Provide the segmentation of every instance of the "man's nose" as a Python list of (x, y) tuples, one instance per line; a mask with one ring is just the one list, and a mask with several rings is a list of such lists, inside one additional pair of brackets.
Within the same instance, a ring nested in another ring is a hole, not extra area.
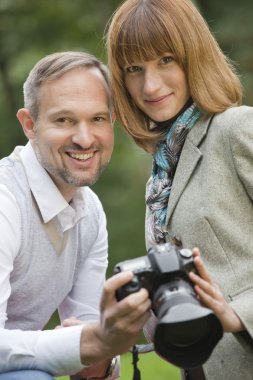
[(94, 135), (92, 127), (93, 126), (88, 123), (83, 121), (76, 125), (73, 133), (72, 138), (73, 143), (79, 144), (80, 145), (84, 148), (88, 148), (89, 147), (93, 144), (94, 140)]

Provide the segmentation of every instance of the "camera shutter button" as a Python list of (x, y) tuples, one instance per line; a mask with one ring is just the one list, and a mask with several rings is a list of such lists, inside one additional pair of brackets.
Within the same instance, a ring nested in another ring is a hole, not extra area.
[(179, 251), (181, 256), (185, 258), (191, 258), (192, 256), (192, 251), (189, 249), (182, 249)]

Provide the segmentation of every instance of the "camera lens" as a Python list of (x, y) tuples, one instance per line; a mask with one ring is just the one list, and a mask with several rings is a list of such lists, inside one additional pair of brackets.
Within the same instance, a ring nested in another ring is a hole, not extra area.
[(199, 308), (197, 305), (187, 304), (181, 304), (183, 305), (178, 305), (171, 309), (169, 315), (161, 319), (159, 323), (161, 326), (162, 331), (161, 338), (165, 346), (172, 345), (176, 347), (188, 347), (200, 342), (208, 336), (210, 332), (210, 322), (208, 316), (204, 315), (204, 316), (199, 315)]
[(211, 310), (202, 306), (199, 302), (189, 282), (181, 279), (174, 279), (165, 284), (161, 285), (153, 295), (153, 300), (154, 310), (158, 319), (158, 323), (156, 329), (154, 339), (154, 344), (156, 352), (175, 365), (182, 368), (189, 368), (201, 365), (208, 359), (214, 347), (221, 338), (223, 333), (221, 325), (218, 319)]

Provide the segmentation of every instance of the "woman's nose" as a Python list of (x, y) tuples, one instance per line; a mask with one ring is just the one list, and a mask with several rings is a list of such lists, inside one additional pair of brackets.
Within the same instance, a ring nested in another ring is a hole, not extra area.
[(147, 95), (151, 95), (156, 93), (161, 87), (161, 78), (159, 74), (156, 70), (146, 70), (144, 77), (144, 81), (143, 88), (145, 94)]

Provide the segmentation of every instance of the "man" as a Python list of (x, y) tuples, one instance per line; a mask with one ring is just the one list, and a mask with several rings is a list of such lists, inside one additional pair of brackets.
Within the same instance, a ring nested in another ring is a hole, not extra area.
[[(13, 153), (0, 161), (0, 215), (1, 235), (0, 258), (0, 370), (0, 380), (19, 379), (47, 380), (59, 375), (73, 375), (77, 378), (115, 379), (117, 375), (113, 369), (114, 357), (128, 350), (135, 341), (148, 317), (150, 302), (144, 289), (117, 303), (114, 295), (116, 290), (132, 278), (132, 273), (122, 273), (104, 282), (107, 265), (107, 242), (106, 219), (100, 202), (89, 186), (95, 183), (109, 162), (113, 147), (113, 118), (110, 84), (105, 66), (90, 54), (79, 52), (64, 52), (49, 55), (37, 63), (30, 73), (24, 85), (24, 107), (18, 111), (17, 116), (29, 141), (25, 147), (16, 147)], [(61, 321), (61, 328), (41, 331), (57, 307)], [(99, 317), (99, 300), (101, 295), (100, 312)]]

